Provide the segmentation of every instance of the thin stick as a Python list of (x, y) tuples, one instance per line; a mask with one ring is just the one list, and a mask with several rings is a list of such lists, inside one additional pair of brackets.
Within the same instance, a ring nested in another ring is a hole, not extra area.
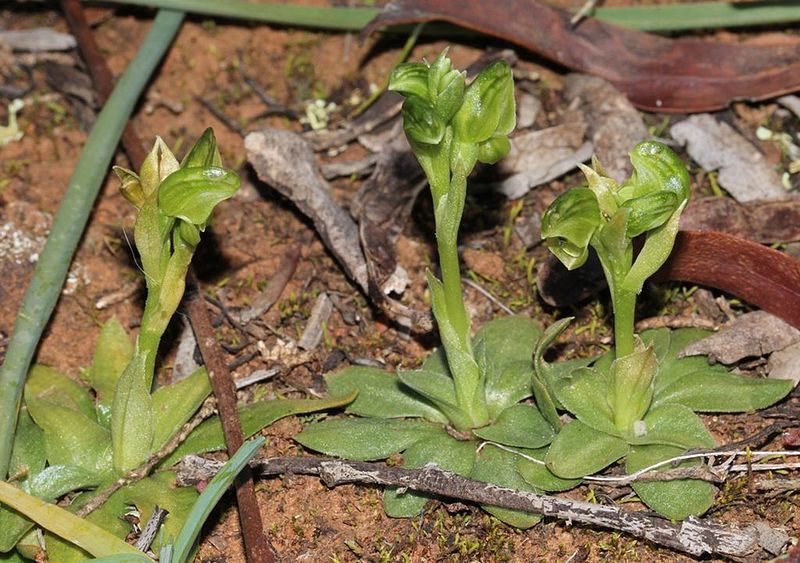
[[(636, 512), (614, 506), (609, 506), (515, 490), (465, 478), (430, 465), (420, 469), (389, 467), (378, 463), (342, 461), (312, 457), (283, 457), (257, 460), (250, 465), (260, 477), (287, 474), (319, 475), (325, 484), (330, 487), (350, 483), (357, 483), (404, 488), (428, 494), (536, 513), (564, 520), (619, 530), (669, 548), (696, 556), (705, 554), (733, 557), (745, 557), (754, 555), (760, 550), (762, 538), (766, 540), (756, 525), (739, 528), (691, 517), (680, 523), (674, 523), (646, 512)], [(179, 480), (207, 479), (221, 467), (223, 463), (188, 455), (178, 467)], [(769, 534), (781, 534), (770, 529)]]
[[(243, 443), (244, 438), (238, 413), (236, 391), (231, 375), (221, 354), (211, 324), (211, 319), (195, 275), (191, 270), (188, 277), (198, 292), (186, 305), (200, 351), (208, 371), (214, 393), (218, 401), (220, 418), (229, 455), (233, 456)], [(273, 563), (275, 559), (274, 550), (264, 535), (262, 521), (255, 493), (252, 472), (246, 467), (236, 478), (236, 494), (243, 540), (248, 561), (262, 563)]]
[(109, 499), (111, 495), (124, 486), (138, 481), (147, 476), (158, 463), (175, 451), (180, 444), (184, 442), (190, 433), (204, 420), (215, 413), (216, 400), (212, 397), (208, 397), (198, 411), (160, 450), (149, 457), (146, 462), (117, 480), (99, 494), (93, 497), (75, 513), (78, 517), (85, 517), (101, 506)]

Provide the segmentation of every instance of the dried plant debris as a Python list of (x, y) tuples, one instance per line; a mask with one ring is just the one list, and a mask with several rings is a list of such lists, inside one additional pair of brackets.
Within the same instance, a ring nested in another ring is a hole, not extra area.
[(781, 350), (777, 350), (770, 355), (768, 366), (768, 377), (776, 379), (787, 379), (792, 380), (796, 386), (800, 380), (800, 342), (796, 342)]
[(308, 351), (314, 350), (322, 341), (326, 331), (327, 324), (333, 310), (332, 303), (326, 292), (322, 292), (318, 296), (313, 307), (306, 326), (297, 344), (299, 348)]
[(20, 30), (0, 31), (0, 41), (8, 44), (13, 51), (33, 52), (64, 51), (76, 48), (77, 43), (74, 36), (66, 33), (58, 32), (51, 28), (32, 28), (34, 29)]
[(778, 350), (782, 350), (793, 344), (800, 342), (800, 331), (779, 318), (764, 311), (755, 311), (744, 314), (715, 334), (691, 344), (681, 352), (680, 356), (707, 355), (711, 361), (716, 361), (729, 365), (749, 357), (758, 357), (766, 355)]
[(538, 293), (544, 302), (553, 307), (566, 307), (574, 305), (590, 297), (607, 286), (601, 264), (595, 252), (591, 251), (586, 263), (578, 269), (570, 271), (553, 255), (548, 255), (542, 263), (537, 273), (537, 285)]
[(639, 108), (653, 111), (682, 112), (710, 111), (724, 108), (737, 99), (764, 100), (800, 89), (800, 39), (782, 34), (778, 39), (768, 36), (757, 37), (757, 42), (730, 42), (692, 37), (670, 38), (623, 28), (590, 17), (574, 26), (571, 22), (573, 13), (532, 0), (494, 0), (490, 3), (480, 0), (396, 0), (379, 16), (367, 25), (362, 33), (367, 34), (385, 26), (440, 20), (500, 38), (529, 50), (568, 68), (602, 77), (614, 84)]
[(367, 266), (358, 242), (358, 227), (350, 216), (333, 198), (329, 185), (320, 172), (310, 145), (301, 137), (294, 133), (271, 128), (265, 128), (260, 131), (248, 134), (245, 139), (246, 156), (260, 179), (269, 184), (294, 203), (303, 214), (310, 218), (323, 241), (338, 259), (348, 276), (364, 291), (368, 292)]
[(577, 164), (588, 160), (593, 153), (592, 144), (584, 139), (586, 125), (579, 115), (575, 119), (553, 127), (524, 133), (511, 138), (511, 151), (498, 165), (498, 173), (511, 175), (496, 185), (497, 189), (509, 198), (514, 199), (522, 197), (532, 188), (551, 181), (576, 168)]
[(566, 97), (584, 113), (587, 129), (587, 134), (594, 147), (594, 151), (609, 176), (620, 182), (629, 177), (632, 171), (628, 153), (631, 147), (650, 136), (640, 114), (622, 92), (602, 78), (581, 74), (571, 74), (566, 77)]
[(690, 156), (707, 171), (719, 171), (718, 183), (735, 199), (740, 202), (747, 202), (757, 200), (785, 198), (786, 194), (779, 175), (766, 160), (761, 152), (728, 124), (717, 121), (711, 114), (698, 114), (674, 125), (669, 129), (674, 139), (685, 145)]
[(723, 232), (762, 243), (790, 242), (800, 240), (800, 197), (792, 195), (780, 200), (756, 200), (743, 203), (739, 203), (730, 198), (714, 197), (695, 198), (691, 201), (681, 217), (680, 225), (683, 230)]

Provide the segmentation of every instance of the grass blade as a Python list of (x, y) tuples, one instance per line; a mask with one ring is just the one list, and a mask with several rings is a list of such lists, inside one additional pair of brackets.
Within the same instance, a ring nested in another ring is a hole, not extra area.
[(264, 437), (259, 437), (243, 444), (233, 457), (226, 463), (209, 484), (198, 499), (189, 514), (185, 524), (173, 545), (173, 551), (172, 562), (183, 563), (188, 556), (206, 520), (221, 497), (230, 486), (238, 474), (263, 445), (265, 441)]

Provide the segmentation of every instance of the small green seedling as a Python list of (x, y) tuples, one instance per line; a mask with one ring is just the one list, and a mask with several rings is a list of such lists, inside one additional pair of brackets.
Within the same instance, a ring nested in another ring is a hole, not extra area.
[[(607, 176), (595, 159), (593, 168), (583, 167), (589, 186), (571, 189), (556, 199), (542, 217), (542, 236), (549, 248), (569, 270), (585, 263), (591, 246), (600, 259), (611, 293), (614, 311), (615, 349), (588, 366), (568, 372), (543, 360), (545, 348), (566, 328), (569, 318), (550, 327), (538, 342), (534, 356), (535, 372), (533, 386), (537, 404), (549, 422), (559, 431), (545, 457), (547, 467), (558, 477), (573, 479), (590, 475), (623, 458), (630, 473), (693, 449), (715, 447), (715, 441), (695, 412), (742, 412), (766, 407), (785, 397), (792, 388), (791, 381), (758, 379), (730, 373), (723, 367), (709, 364), (705, 357), (679, 357), (680, 350), (708, 333), (696, 329), (647, 331), (638, 337), (634, 332), (635, 301), (646, 279), (666, 261), (674, 244), (680, 215), (689, 198), (689, 177), (685, 166), (669, 147), (656, 142), (642, 142), (630, 154), (635, 173), (621, 185)], [(703, 513), (712, 505), (715, 489), (709, 482), (687, 479), (667, 482), (635, 482), (633, 488), (647, 506), (675, 520)], [(644, 242), (637, 256), (634, 251), (634, 238), (644, 235)], [(575, 418), (563, 425), (558, 410), (567, 411)]]
[[(52, 503), (72, 491), (83, 491), (72, 500), (71, 508), (78, 509), (113, 482), (135, 469), (171, 441), (211, 392), (207, 371), (202, 368), (182, 381), (153, 390), (155, 363), (160, 341), (184, 294), (186, 272), (214, 207), (237, 191), (240, 182), (235, 173), (223, 168), (213, 133), (208, 129), (180, 163), (159, 138), (138, 174), (117, 167), (124, 195), (139, 210), (133, 232), (147, 286), (147, 300), (135, 344), (115, 318), (108, 321), (101, 330), (92, 365), (82, 373), (88, 387), (46, 366), (35, 365), (28, 375), (12, 453), (10, 481), (23, 491)], [(118, 490), (86, 519), (122, 539), (131, 532), (131, 525), (121, 518), (133, 505), (144, 522), (157, 505), (170, 511), (162, 526), (161, 538), (175, 538), (198, 494), (193, 489), (176, 487), (173, 472), (161, 471)], [(260, 401), (239, 409), (244, 434), (249, 437), (281, 417), (344, 405), (353, 396), (326, 400)], [(32, 521), (6, 508), (0, 508), (0, 558), (22, 556), (34, 559), (41, 548)], [(214, 416), (201, 424), (160, 466), (165, 469), (185, 455), (224, 449), (225, 445), (220, 419)], [(49, 560), (63, 563), (82, 561), (87, 555), (70, 540), (47, 532), (44, 537)]]
[[(522, 490), (562, 490), (574, 482), (557, 478), (542, 467), (528, 472), (527, 480), (516, 470), (518, 458), (513, 452), (493, 447), (479, 448), (481, 441), (490, 441), (514, 448), (541, 459), (555, 432), (534, 405), (521, 402), (532, 394), (530, 382), (533, 375), (531, 355), (540, 330), (532, 320), (515, 316), (497, 319), (483, 326), (473, 339), (462, 293), (457, 237), (466, 197), (467, 178), (477, 162), (495, 163), (510, 150), (508, 135), (515, 126), (514, 86), (510, 67), (502, 60), (490, 64), (467, 86), (465, 73), (454, 69), (445, 51), (431, 63), (401, 63), (393, 72), (388, 87), (406, 96), (402, 111), (406, 136), (429, 181), (433, 201), (441, 280), (427, 273), (434, 311), (443, 346), (428, 357), (419, 371), (401, 371), (394, 375), (375, 368), (351, 367), (326, 378), (331, 395), (345, 395), (358, 390), (357, 399), (346, 410), (356, 416), (308, 425), (295, 439), (311, 449), (349, 459), (378, 460), (400, 452), (407, 467), (420, 467), (431, 462), (461, 475)], [(409, 517), (419, 514), (429, 497), (410, 491), (386, 490), (383, 500), (388, 515)], [(491, 513), (516, 526), (529, 527), (539, 520), (536, 515), (486, 506)]]

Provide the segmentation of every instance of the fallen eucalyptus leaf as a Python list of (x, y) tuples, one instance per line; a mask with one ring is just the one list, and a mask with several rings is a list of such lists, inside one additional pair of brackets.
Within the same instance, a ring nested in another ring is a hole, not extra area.
[(777, 317), (764, 311), (753, 311), (740, 316), (732, 323), (717, 333), (689, 345), (680, 353), (681, 357), (697, 355), (707, 355), (711, 361), (718, 361), (724, 364), (731, 364), (747, 357), (759, 357), (784, 348), (800, 341), (800, 331)]
[(669, 131), (675, 139), (686, 146), (690, 156), (708, 172), (719, 170), (718, 183), (729, 192), (733, 198), (740, 202), (768, 199), (784, 198), (786, 194), (779, 175), (767, 161), (758, 149), (726, 123), (720, 122), (707, 113), (692, 116), (672, 126)]

